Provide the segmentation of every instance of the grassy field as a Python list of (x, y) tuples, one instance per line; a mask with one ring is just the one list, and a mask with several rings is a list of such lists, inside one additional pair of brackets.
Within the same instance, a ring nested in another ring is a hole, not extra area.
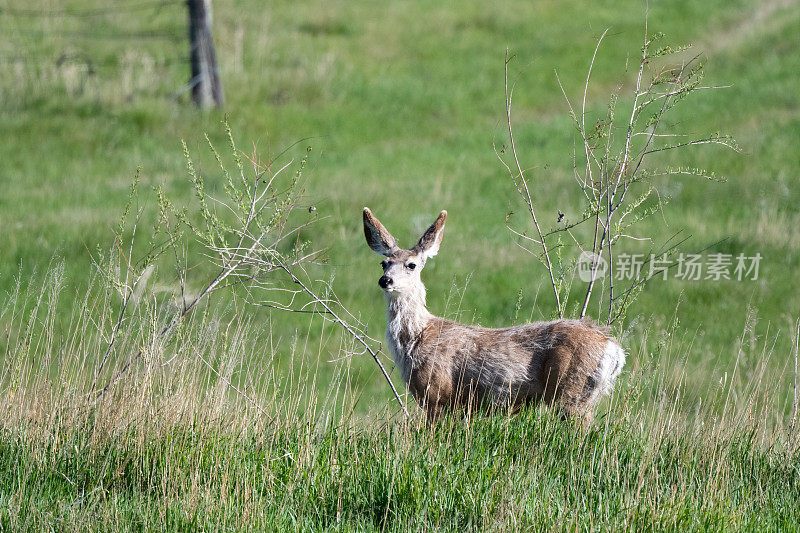
[[(5, 355), (13, 374), (2, 391), (5, 400), (0, 449), (0, 528), (11, 530), (184, 530), (189, 529), (422, 531), (507, 530), (792, 530), (800, 518), (800, 461), (796, 439), (783, 424), (783, 388), (774, 386), (765, 361), (753, 367), (755, 378), (744, 383), (730, 378), (707, 391), (701, 403), (693, 401), (686, 374), (685, 355), (694, 353), (672, 327), (656, 340), (652, 354), (643, 345), (630, 349), (634, 367), (588, 431), (560, 419), (547, 408), (530, 409), (519, 415), (446, 419), (431, 429), (418, 417), (406, 422), (394, 406), (359, 415), (355, 366), (346, 359), (336, 364), (335, 380), (322, 384), (319, 358), (305, 349), (292, 352), (295, 364), (285, 373), (252, 357), (257, 346), (274, 346), (272, 332), (239, 314), (223, 324), (215, 313), (190, 323), (171, 342), (157, 344), (145, 359), (145, 369), (130, 376), (99, 402), (88, 404), (84, 392), (97, 367), (97, 351), (106, 341), (95, 321), (104, 304), (90, 298), (70, 319), (72, 333), (63, 342), (54, 334), (55, 314), (42, 305), (34, 316), (16, 311), (28, 295), (22, 294), (3, 315), (11, 333), (21, 339)], [(145, 330), (122, 335), (119, 342), (129, 350), (153, 338)], [(59, 361), (58, 371), (49, 381), (41, 377), (41, 365)], [(227, 384), (239, 375), (246, 395), (234, 393)], [(744, 347), (742, 360), (754, 360), (764, 353)], [(53, 361), (31, 362), (31, 352), (47, 354)]]
[[(383, 528), (587, 529), (657, 527), (677, 529), (771, 528), (798, 522), (798, 450), (785, 444), (792, 408), (794, 326), (800, 314), (800, 188), (798, 184), (800, 3), (788, 1), (668, 1), (650, 5), (649, 28), (706, 56), (706, 83), (730, 88), (695, 93), (672, 112), (668, 128), (697, 135), (719, 131), (736, 137), (741, 153), (708, 146), (682, 150), (658, 162), (711, 169), (727, 179), (722, 184), (688, 176), (655, 181), (660, 196), (672, 198), (663, 211), (638, 225), (655, 243), (626, 242), (622, 251), (645, 254), (678, 233), (691, 237), (680, 250), (763, 256), (758, 280), (682, 281), (671, 277), (651, 283), (615, 331), (630, 352), (623, 383), (595, 429), (584, 437), (540, 409), (511, 420), (493, 418), (431, 431), (399, 420), (390, 391), (367, 356), (340, 361), (342, 339), (308, 316), (239, 308), (236, 301), (218, 299), (157, 353), (164, 364), (175, 354), (187, 379), (168, 364), (138, 398), (131, 399), (146, 372), (93, 411), (77, 405), (103, 355), (119, 304), (88, 275), (99, 248), (108, 249), (138, 166), (142, 232), (155, 223), (159, 206), (151, 187), (162, 186), (175, 205), (197, 209), (180, 142), (184, 140), (210, 194), (221, 194), (225, 180), (204, 139), (225, 147), (225, 116), (240, 148), (268, 160), (292, 145), (286, 157), (307, 155), (302, 206), (314, 206), (319, 222), (303, 236), (325, 251), (326, 265), (313, 268), (380, 339), (385, 325), (383, 300), (376, 286), (379, 262), (361, 236), (361, 208), (368, 204), (406, 246), (411, 244), (442, 208), (450, 212), (444, 243), (424, 274), (431, 311), (489, 327), (553, 317), (554, 305), (545, 271), (504, 226), (507, 213), (525, 210), (492, 147), (506, 142), (503, 73), (506, 47), (514, 56), (516, 141), (547, 228), (555, 225), (559, 210), (574, 220), (581, 210), (571, 171), (576, 132), (553, 70), (572, 101), (578, 100), (599, 34), (610, 28), (596, 59), (589, 92), (589, 118), (601, 116), (614, 89), (630, 88), (643, 36), (643, 5), (637, 2), (463, 2), (445, 8), (414, 0), (387, 4), (339, 2), (214, 3), (214, 29), (227, 99), (226, 109), (200, 113), (189, 103), (185, 9), (180, 2), (106, 3), (0, 0), (0, 326), (3, 332), (0, 390), (8, 415), (0, 424), (0, 528), (84, 529), (124, 520), (132, 528), (188, 527)], [(149, 310), (144, 308), (113, 354), (115, 366), (148, 340)], [(241, 397), (190, 353), (196, 343), (215, 368), (230, 367), (259, 407)], [(190, 242), (189, 291), (200, 290), (211, 270)], [(207, 333), (231, 322), (243, 333), (214, 343)], [(176, 293), (175, 278), (163, 271), (158, 292)], [(145, 253), (147, 238), (139, 238), (134, 255)]]

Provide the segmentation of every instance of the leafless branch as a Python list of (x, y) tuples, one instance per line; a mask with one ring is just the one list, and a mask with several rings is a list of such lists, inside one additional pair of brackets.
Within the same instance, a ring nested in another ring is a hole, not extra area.
[(533, 199), (526, 180), (523, 169), (518, 157), (513, 134), (511, 107), (512, 103), (513, 89), (509, 87), (508, 68), (510, 60), (507, 48), (504, 69), (507, 132), (509, 136), (509, 147), (517, 169), (516, 174), (506, 165), (511, 178), (520, 194), (526, 202), (532, 221), (536, 229), (543, 254), (543, 261), (549, 274), (551, 284), (555, 299), (559, 317), (563, 317), (564, 311), (561, 304), (561, 298), (559, 289), (555, 279), (554, 271), (544, 237), (535, 212)]

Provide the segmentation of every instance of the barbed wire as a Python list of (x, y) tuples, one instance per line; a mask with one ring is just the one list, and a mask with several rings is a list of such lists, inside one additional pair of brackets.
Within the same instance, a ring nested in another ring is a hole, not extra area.
[(14, 32), (23, 35), (67, 37), (90, 39), (113, 40), (135, 40), (140, 39), (165, 40), (180, 44), (186, 40), (186, 34), (177, 34), (162, 32), (135, 31), (121, 32), (104, 32), (72, 30), (62, 30), (54, 31), (50, 30), (24, 29), (16, 28)]
[[(162, 9), (186, 8), (186, 0), (142, 0), (128, 5), (111, 5), (99, 7), (54, 9), (50, 10), (20, 9), (0, 6), (0, 21), (8, 17), (11, 32), (20, 36), (30, 36), (40, 41), (56, 39), (65, 39), (75, 41), (117, 41), (121, 42), (152, 41), (165, 41), (175, 45), (180, 45), (186, 42), (188, 35), (184, 29), (176, 30), (169, 28), (158, 30), (118, 30), (113, 27), (97, 30), (93, 18), (107, 16), (111, 19), (133, 13), (154, 11), (153, 15), (159, 14)], [(111, 66), (95, 60), (87, 54), (83, 53), (44, 57), (41, 55), (13, 53), (0, 55), (0, 63), (8, 64), (21, 60), (33, 68), (40, 68), (51, 64), (60, 65), (65, 62), (83, 65), (88, 69), (90, 75), (118, 70), (117, 66)], [(36, 20), (57, 19), (62, 17), (75, 29), (50, 28), (46, 30), (37, 28)], [(183, 65), (192, 62), (189, 57), (180, 53), (179, 57), (154, 59), (155, 66), (168, 68), (174, 65)], [(173, 99), (192, 87), (192, 80), (187, 84), (182, 84), (179, 90), (169, 95)], [(143, 22), (150, 14), (132, 18), (135, 22)], [(13, 22), (15, 17), (20, 18), (19, 23)], [(25, 23), (25, 18), (31, 22)]]
[(151, 0), (125, 6), (123, 5), (111, 7), (78, 9), (44, 10), (20, 9), (0, 7), (0, 14), (12, 16), (34, 18), (59, 17), (57, 16), (78, 17), (86, 18), (113, 14), (120, 14), (151, 9), (155, 9), (174, 6), (182, 6), (183, 2), (172, 0)]
[[(94, 70), (110, 71), (119, 70), (119, 65), (107, 65), (102, 61), (97, 60), (86, 54), (75, 55), (59, 54), (55, 56), (49, 55), (45, 57), (26, 54), (13, 53), (5, 54), (0, 51), (0, 64), (7, 64), (13, 62), (23, 62), (27, 65), (34, 67), (53, 66), (59, 66), (66, 63), (79, 64), (90, 66)], [(191, 59), (187, 56), (181, 56), (179, 57), (151, 57), (154, 66), (159, 67), (166, 67), (179, 64), (188, 64)]]

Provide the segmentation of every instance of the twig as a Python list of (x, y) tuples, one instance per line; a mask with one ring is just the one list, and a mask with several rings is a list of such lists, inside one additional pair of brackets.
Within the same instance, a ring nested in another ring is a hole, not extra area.
[(354, 329), (347, 321), (342, 319), (329, 303), (325, 299), (319, 298), (317, 294), (309, 287), (288, 267), (282, 267), (287, 275), (315, 302), (322, 306), (332, 321), (342, 327), (351, 337), (354, 340), (361, 344), (370, 355), (378, 366), (384, 378), (391, 389), (395, 398), (405, 414), (406, 418), (410, 418), (410, 414), (391, 380), (389, 375), (380, 361), (377, 354), (367, 340), (364, 335)]
[(798, 389), (800, 385), (798, 373), (798, 353), (800, 350), (800, 318), (798, 318), (796, 327), (794, 353), (794, 372), (793, 395), (793, 403), (791, 425), (790, 432), (791, 438), (796, 438), (795, 432), (797, 428), (798, 416)]
[(517, 175), (522, 186), (520, 187), (516, 180), (513, 172), (511, 172), (511, 179), (515, 184), (519, 193), (522, 195), (526, 202), (533, 222), (537, 232), (544, 256), (544, 262), (550, 278), (552, 288), (555, 298), (559, 318), (563, 317), (564, 310), (561, 304), (561, 300), (552, 265), (549, 255), (544, 236), (538, 221), (533, 204), (533, 200), (524, 175), (524, 171), (518, 157), (514, 140), (512, 122), (511, 108), (513, 89), (509, 89), (508, 76), (508, 66), (510, 61), (508, 48), (506, 51), (504, 70), (504, 80), (506, 107), (507, 130), (509, 135), (509, 144), (514, 161), (518, 171)]
[(269, 419), (269, 421), (274, 423), (277, 420), (265, 410), (259, 403), (254, 400), (225, 377), (219, 372), (198, 352), (198, 358), (220, 379), (224, 381), (227, 385), (251, 404), (262, 414)]

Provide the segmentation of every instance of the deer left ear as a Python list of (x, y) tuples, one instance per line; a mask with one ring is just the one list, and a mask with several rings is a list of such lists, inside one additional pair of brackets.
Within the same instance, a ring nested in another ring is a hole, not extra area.
[(422, 254), (425, 259), (435, 256), (438, 252), (443, 236), (443, 231), (447, 215), (447, 211), (442, 210), (436, 220), (426, 231), (420, 239), (418, 243), (415, 247), (415, 251)]

